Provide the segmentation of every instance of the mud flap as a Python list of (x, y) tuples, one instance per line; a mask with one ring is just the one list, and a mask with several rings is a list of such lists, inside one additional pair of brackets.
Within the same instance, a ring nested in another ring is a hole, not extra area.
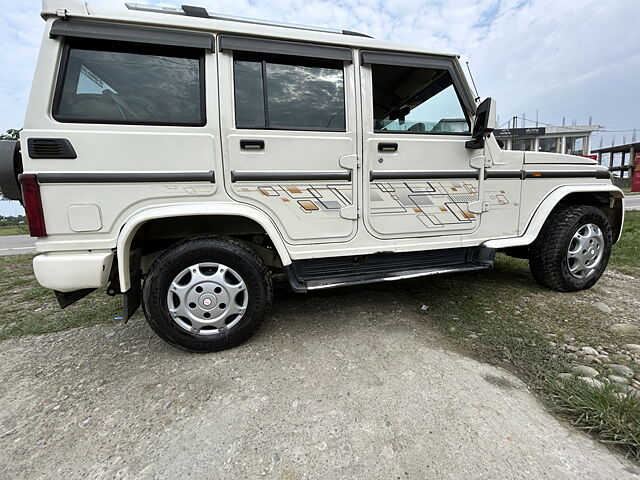
[(142, 280), (140, 274), (131, 279), (131, 288), (123, 294), (123, 315), (124, 323), (127, 323), (141, 305), (142, 289)]
[(62, 292), (54, 290), (54, 293), (58, 302), (59, 306), (63, 309), (72, 304), (83, 298), (91, 293), (97, 289), (94, 288), (85, 289), (77, 290), (69, 292)]

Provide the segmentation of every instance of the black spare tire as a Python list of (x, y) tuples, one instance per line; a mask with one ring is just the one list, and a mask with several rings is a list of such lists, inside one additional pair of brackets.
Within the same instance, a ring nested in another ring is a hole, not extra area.
[(18, 175), (22, 173), (22, 163), (19, 142), (16, 140), (4, 140), (0, 142), (0, 192), (4, 198), (22, 201), (21, 189), (18, 180)]

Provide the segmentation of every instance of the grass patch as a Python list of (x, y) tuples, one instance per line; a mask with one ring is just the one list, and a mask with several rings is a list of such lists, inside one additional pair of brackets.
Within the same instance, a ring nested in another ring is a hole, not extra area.
[(0, 340), (23, 335), (49, 333), (74, 327), (87, 326), (112, 320), (121, 314), (121, 299), (109, 297), (99, 290), (64, 310), (60, 309), (52, 291), (38, 285), (33, 274), (31, 262), (34, 255), (0, 256), (0, 290), (4, 293), (0, 298)]
[(0, 236), (19, 235), (26, 235), (30, 232), (27, 226), (2, 226), (0, 229)]
[(610, 260), (610, 266), (628, 274), (637, 275), (640, 273), (640, 211), (627, 211), (625, 214), (625, 223), (622, 237), (618, 243), (614, 246)]
[(591, 387), (581, 381), (575, 380), (563, 382), (551, 381), (547, 387), (546, 391), (556, 412), (568, 418), (572, 418), (575, 426), (598, 437), (602, 441), (628, 452), (636, 460), (640, 459), (640, 402), (632, 398), (619, 398), (615, 396), (616, 391), (610, 383), (601, 389)]

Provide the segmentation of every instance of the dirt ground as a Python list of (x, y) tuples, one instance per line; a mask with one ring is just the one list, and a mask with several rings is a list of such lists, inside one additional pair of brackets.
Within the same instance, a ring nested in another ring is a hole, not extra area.
[(231, 478), (323, 479), (346, 478), (488, 478), (542, 478), (609, 479), (640, 478), (638, 471), (621, 457), (555, 418), (539, 404), (521, 381), (507, 371), (473, 360), (453, 350), (432, 326), (414, 296), (407, 294), (407, 282), (297, 296), (279, 286), (272, 314), (255, 338), (237, 349), (199, 356), (175, 350), (156, 338), (139, 314), (126, 326), (114, 322), (45, 335), (6, 340), (0, 343), (0, 478), (23, 479), (50, 478), (181, 478), (204, 479)]

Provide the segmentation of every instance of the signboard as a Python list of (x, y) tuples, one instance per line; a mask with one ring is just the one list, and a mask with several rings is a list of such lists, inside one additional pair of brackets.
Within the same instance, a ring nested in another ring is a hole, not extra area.
[(529, 128), (501, 129), (497, 129), (493, 132), (495, 137), (498, 138), (521, 137), (522, 136), (537, 136), (545, 134), (545, 127), (531, 127)]
[(635, 167), (632, 179), (631, 180), (631, 192), (640, 192), (640, 153), (636, 153), (635, 158)]

